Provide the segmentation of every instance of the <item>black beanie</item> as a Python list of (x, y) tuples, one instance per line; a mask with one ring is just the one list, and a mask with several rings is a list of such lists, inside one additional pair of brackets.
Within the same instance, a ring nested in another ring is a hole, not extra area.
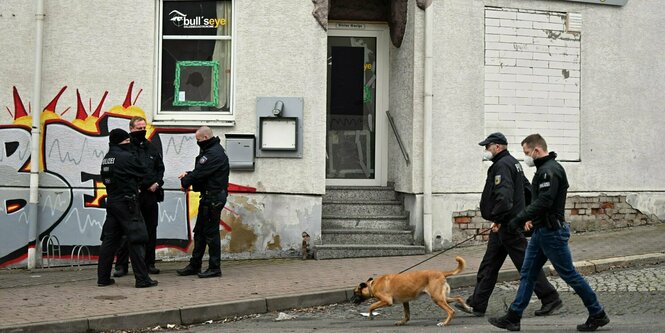
[(109, 142), (112, 144), (119, 144), (124, 140), (129, 138), (129, 134), (125, 131), (119, 128), (118, 128), (111, 130), (109, 137)]

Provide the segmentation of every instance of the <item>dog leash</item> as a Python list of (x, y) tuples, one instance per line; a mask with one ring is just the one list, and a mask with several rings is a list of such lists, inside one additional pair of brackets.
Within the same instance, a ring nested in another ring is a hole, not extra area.
[(453, 249), (463, 244), (479, 235), (485, 234), (488, 231), (492, 228), (488, 228), (478, 232), (470, 237), (446, 249), (442, 250), (438, 253), (407, 268), (399, 272), (398, 274), (400, 274), (413, 268), (423, 263), (432, 259), (437, 256), (442, 254), (449, 250)]

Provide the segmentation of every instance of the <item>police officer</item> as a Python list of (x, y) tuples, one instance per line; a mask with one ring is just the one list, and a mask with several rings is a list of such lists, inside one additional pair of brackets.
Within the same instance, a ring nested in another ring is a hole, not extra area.
[(589, 313), (588, 321), (577, 326), (577, 331), (593, 331), (609, 323), (609, 319), (599, 302), (595, 293), (586, 281), (575, 269), (573, 265), (572, 256), (568, 243), (570, 236), (570, 225), (564, 221), (564, 213), (567, 190), (569, 186), (565, 170), (556, 160), (556, 153), (548, 151), (546, 141), (538, 134), (533, 134), (526, 137), (521, 143), (525, 156), (525, 162), (529, 167), (536, 166), (537, 170), (533, 178), (533, 202), (509, 222), (508, 228), (515, 229), (522, 227), (526, 230), (533, 230), (533, 234), (528, 244), (522, 269), (520, 273), (520, 282), (515, 300), (510, 306), (506, 315), (498, 318), (490, 318), (489, 322), (495, 326), (513, 331), (519, 330), (522, 313), (529, 303), (533, 290), (535, 281), (545, 262), (549, 259), (559, 275), (575, 292), (582, 300)]
[[(156, 234), (158, 223), (158, 202), (163, 201), (164, 192), (162, 188), (163, 184), (163, 177), (165, 169), (161, 152), (146, 137), (146, 119), (139, 116), (135, 116), (129, 121), (130, 139), (132, 145), (135, 149), (138, 157), (146, 167), (147, 174), (141, 179), (138, 198), (140, 210), (145, 222), (148, 233), (148, 241), (145, 247), (145, 261), (149, 274), (159, 274), (160, 270), (155, 267)], [(126, 275), (128, 271), (128, 248), (126, 239), (118, 250), (115, 267), (114, 277), (120, 277)]]
[(115, 284), (114, 280), (110, 278), (113, 263), (113, 259), (124, 234), (129, 241), (129, 253), (135, 278), (135, 287), (140, 288), (157, 286), (157, 281), (152, 280), (148, 274), (144, 259), (144, 249), (143, 245), (147, 240), (147, 232), (137, 205), (138, 186), (141, 178), (145, 175), (145, 168), (131, 151), (129, 134), (121, 129), (115, 129), (110, 132), (109, 139), (109, 150), (102, 162), (100, 175), (107, 191), (106, 210), (106, 219), (102, 229), (101, 243), (98, 265), (98, 278), (97, 283), (100, 287)]
[[(486, 251), (478, 270), (476, 286), (473, 293), (467, 300), (467, 304), (473, 309), (472, 313), (477, 316), (483, 316), (488, 306), (488, 302), (496, 283), (499, 271), (508, 255), (517, 269), (521, 269), (524, 258), (527, 241), (523, 233), (516, 230), (510, 230), (506, 224), (525, 207), (525, 189), (530, 185), (524, 175), (521, 164), (507, 151), (507, 139), (501, 132), (491, 134), (478, 144), (485, 147), (483, 159), (494, 162), (487, 171), (487, 176), (480, 203), (480, 209), (483, 218), (492, 222)], [(535, 311), (535, 316), (544, 316), (561, 307), (562, 302), (557, 291), (548, 281), (542, 271), (538, 275), (535, 292), (542, 303), (541, 309)], [(456, 307), (465, 312), (470, 312), (457, 304)]]
[[(194, 170), (180, 174), (181, 186), (183, 191), (192, 186), (193, 190), (200, 193), (200, 199), (196, 224), (194, 228), (194, 248), (190, 262), (185, 268), (177, 270), (177, 274), (183, 276), (198, 274), (199, 278), (221, 277), (221, 249), (219, 229), (219, 222), (222, 209), (226, 203), (229, 174), (229, 166), (228, 159), (218, 137), (214, 137), (211, 129), (205, 125), (196, 130), (195, 137), (200, 148), (200, 154), (196, 157)], [(202, 259), (207, 245), (209, 255), (209, 263), (208, 268), (205, 272), (201, 272)]]

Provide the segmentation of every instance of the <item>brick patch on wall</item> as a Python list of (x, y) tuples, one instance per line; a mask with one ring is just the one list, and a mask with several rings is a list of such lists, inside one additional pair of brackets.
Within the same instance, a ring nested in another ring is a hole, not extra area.
[[(572, 196), (567, 197), (565, 209), (565, 219), (570, 223), (572, 232), (598, 231), (661, 223), (665, 222), (660, 220), (655, 215), (647, 215), (636, 209), (626, 202), (626, 196), (615, 196), (601, 195), (592, 197)], [(480, 209), (454, 212), (452, 216), (453, 224), (452, 242), (455, 244), (471, 237), (474, 237), (463, 245), (475, 245), (487, 241), (488, 237), (486, 233), (482, 235), (476, 235), (490, 226), (491, 222), (487, 221), (481, 217)]]

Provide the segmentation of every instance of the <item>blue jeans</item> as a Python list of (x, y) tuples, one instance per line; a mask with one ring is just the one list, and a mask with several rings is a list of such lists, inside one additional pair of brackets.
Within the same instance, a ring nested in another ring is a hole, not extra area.
[(563, 227), (555, 230), (544, 227), (540, 227), (535, 229), (527, 247), (524, 262), (520, 274), (520, 282), (516, 297), (509, 308), (521, 317), (523, 312), (528, 305), (533, 292), (535, 282), (548, 258), (559, 275), (579, 296), (582, 300), (590, 315), (595, 315), (600, 313), (604, 310), (599, 303), (596, 295), (584, 278), (575, 270), (570, 249), (568, 243), (570, 236), (570, 227), (568, 223), (563, 223)]

